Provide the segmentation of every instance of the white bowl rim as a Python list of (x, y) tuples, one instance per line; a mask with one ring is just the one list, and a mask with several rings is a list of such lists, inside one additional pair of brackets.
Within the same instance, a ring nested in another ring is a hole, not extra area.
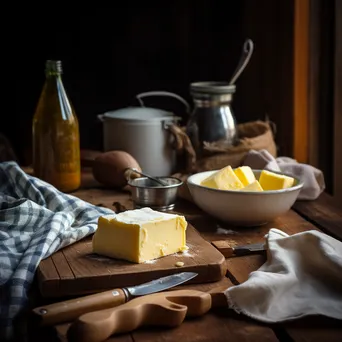
[[(282, 172), (267, 170), (273, 172), (277, 174), (291, 177), (295, 179), (297, 183), (296, 185), (289, 188), (281, 189), (277, 190), (257, 191), (250, 191), (230, 190), (226, 190), (216, 189), (200, 185), (194, 182), (193, 179), (196, 176), (207, 173), (211, 173), (221, 170), (219, 169), (215, 170), (211, 170), (199, 172), (192, 175), (188, 177), (187, 182), (188, 184), (214, 192), (226, 193), (235, 194), (239, 194), (243, 196), (248, 194), (257, 196), (258, 195), (265, 196), (269, 195), (285, 193), (294, 191), (298, 190), (302, 188), (304, 184), (304, 182), (290, 174)], [(252, 169), (253, 172), (257, 171), (258, 172), (262, 172), (262, 169)]]

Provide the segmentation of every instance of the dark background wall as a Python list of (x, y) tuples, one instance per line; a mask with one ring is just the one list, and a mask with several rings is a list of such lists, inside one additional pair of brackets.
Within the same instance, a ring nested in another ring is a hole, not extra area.
[[(280, 153), (292, 156), (293, 64), (293, 1), (251, 0), (230, 1), (216, 0), (178, 1), (165, 2), (111, 2), (110, 7), (96, 7), (73, 12), (71, 8), (40, 7), (36, 12), (32, 7), (20, 8), (16, 19), (17, 31), (14, 50), (17, 65), (15, 77), (15, 114), (8, 117), (8, 123), (2, 123), (0, 129), (10, 140), (23, 164), (29, 164), (31, 159), (31, 122), (44, 80), (44, 64), (46, 59), (61, 59), (64, 67), (63, 78), (68, 95), (73, 103), (80, 121), (82, 148), (102, 149), (101, 125), (96, 119), (97, 114), (137, 103), (134, 98), (136, 94), (151, 90), (164, 90), (177, 93), (190, 102), (189, 85), (193, 81), (216, 80), (228, 80), (236, 66), (245, 38), (254, 40), (255, 50), (249, 65), (237, 83), (237, 92), (234, 98), (233, 106), (238, 123), (268, 117), (277, 124), (277, 141)], [(182, 105), (173, 100), (157, 98), (150, 98), (146, 104), (175, 111), (179, 115), (184, 115)]]

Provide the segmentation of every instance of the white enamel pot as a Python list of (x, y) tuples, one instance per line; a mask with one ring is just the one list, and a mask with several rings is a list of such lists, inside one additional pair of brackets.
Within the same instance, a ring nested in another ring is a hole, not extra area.
[(174, 137), (168, 128), (171, 125), (178, 125), (181, 118), (170, 112), (160, 109), (144, 107), (141, 98), (145, 96), (157, 96), (162, 95), (175, 97), (185, 104), (189, 113), (190, 108), (186, 101), (177, 95), (172, 93), (158, 91), (139, 94), (137, 97), (142, 107), (129, 107), (107, 112), (97, 116), (103, 123), (103, 145), (105, 151), (118, 150), (122, 150), (132, 155), (139, 163), (143, 171), (153, 176), (159, 177), (171, 175), (176, 169), (176, 151), (174, 147)]

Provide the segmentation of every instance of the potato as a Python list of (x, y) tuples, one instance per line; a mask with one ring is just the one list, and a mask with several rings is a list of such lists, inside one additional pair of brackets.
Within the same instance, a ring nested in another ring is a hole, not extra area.
[(141, 168), (137, 161), (128, 153), (124, 151), (114, 150), (112, 151), (105, 152), (96, 157), (94, 161), (92, 170), (94, 178), (100, 183), (108, 187), (122, 187), (126, 185), (127, 181), (124, 174), (125, 169), (129, 167), (134, 168), (141, 172)]

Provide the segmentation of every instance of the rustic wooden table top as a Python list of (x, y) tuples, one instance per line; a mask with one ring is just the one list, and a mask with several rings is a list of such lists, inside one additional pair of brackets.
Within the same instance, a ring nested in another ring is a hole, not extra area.
[[(174, 329), (144, 328), (129, 334), (124, 334), (110, 338), (108, 341), (132, 342), (159, 341), (180, 341), (184, 342), (215, 341), (305, 341), (311, 342), (320, 341), (342, 341), (342, 321), (319, 317), (311, 317), (284, 324), (267, 325), (259, 323), (226, 309), (216, 309), (199, 318), (184, 321), (182, 325)], [(274, 227), (280, 229), (289, 234), (310, 230), (320, 230), (342, 241), (342, 210), (328, 195), (322, 194), (319, 199), (312, 201), (297, 201), (290, 211), (267, 225), (255, 228), (237, 228), (226, 225), (219, 225), (211, 218), (200, 210), (192, 203), (179, 199), (173, 211), (184, 214), (188, 220), (206, 240), (211, 241), (224, 239), (235, 245), (262, 242), (269, 229)], [(227, 274), (221, 281), (207, 284), (187, 285), (178, 288), (189, 288), (207, 291), (220, 287), (224, 289), (230, 286), (244, 282), (252, 271), (257, 270), (265, 261), (265, 257), (261, 255), (251, 255), (247, 256), (226, 258)], [(133, 206), (129, 192), (105, 189), (94, 181), (89, 171), (85, 171), (83, 175), (83, 187), (73, 194), (91, 203), (108, 207), (116, 211), (121, 206), (131, 210)], [(66, 341), (65, 335), (68, 325), (60, 325), (46, 332), (39, 331), (40, 337), (44, 333), (48, 334), (50, 341)]]

